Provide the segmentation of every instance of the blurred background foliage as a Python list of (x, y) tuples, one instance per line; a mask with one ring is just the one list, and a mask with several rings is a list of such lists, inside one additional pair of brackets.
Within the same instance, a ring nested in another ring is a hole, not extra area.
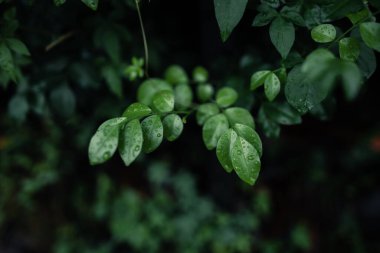
[[(379, 87), (375, 82), (378, 72), (363, 89), (362, 93), (353, 103), (347, 103), (339, 92), (312, 116), (303, 117), (304, 124), (283, 128), (280, 139), (263, 138), (265, 150), (261, 175), (255, 187), (248, 187), (237, 178), (226, 174), (220, 167), (214, 154), (207, 151), (201, 140), (201, 131), (190, 117), (184, 135), (175, 143), (168, 143), (148, 157), (142, 156), (132, 167), (126, 168), (117, 156), (105, 165), (90, 167), (87, 159), (87, 147), (90, 137), (101, 121), (120, 114), (134, 99), (139, 80), (129, 81), (126, 71), (134, 56), (143, 58), (143, 45), (134, 1), (101, 1), (95, 13), (78, 1), (69, 1), (57, 8), (52, 1), (19, 0), (0, 3), (1, 38), (17, 37), (27, 45), (31, 55), (13, 52), (12, 77), (18, 84), (1, 74), (0, 109), (0, 252), (54, 252), (58, 253), (81, 252), (213, 252), (217, 253), (248, 252), (278, 253), (305, 252), (379, 252), (380, 216), (380, 150)], [(242, 22), (226, 44), (222, 44), (214, 15), (212, 1), (143, 1), (141, 6), (150, 50), (150, 76), (161, 76), (168, 64), (179, 63), (190, 73), (196, 65), (208, 67), (214, 86), (229, 85), (239, 90), (239, 105), (252, 108), (255, 117), (258, 110), (248, 89), (249, 77), (255, 69), (275, 69), (278, 64), (278, 56), (261, 28), (251, 28), (253, 8), (246, 12)], [(297, 43), (309, 40), (300, 33)]]

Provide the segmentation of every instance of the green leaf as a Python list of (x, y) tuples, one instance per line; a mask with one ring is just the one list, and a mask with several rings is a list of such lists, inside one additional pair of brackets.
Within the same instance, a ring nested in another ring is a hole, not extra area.
[(238, 97), (238, 95), (236, 91), (232, 88), (228, 87), (224, 87), (224, 88), (219, 89), (216, 95), (216, 102), (219, 106), (223, 107), (227, 107), (235, 103)]
[[(133, 81), (137, 80), (138, 78), (142, 78), (144, 75), (144, 70), (142, 66), (138, 65), (130, 65), (126, 67), (123, 72), (124, 74), (128, 79), (128, 80)], [(133, 63), (133, 60), (132, 61)]]
[(141, 152), (143, 143), (143, 134), (141, 126), (139, 120), (136, 118), (126, 124), (122, 130), (120, 134), (118, 150), (120, 155), (126, 166), (129, 166), (138, 156)]
[(135, 119), (140, 119), (144, 117), (149, 115), (152, 111), (149, 107), (143, 104), (137, 102), (128, 106), (127, 108), (124, 112), (122, 116), (127, 118), (128, 121), (131, 121)]
[(13, 38), (8, 38), (10, 39), (6, 39), (7, 44), (10, 49), (19, 54), (22, 55), (30, 56), (30, 53), (28, 49), (25, 44), (21, 41), (17, 39)]
[(57, 6), (59, 6), (63, 5), (66, 1), (67, 0), (54, 0), (54, 4)]
[(288, 80), (285, 89), (285, 95), (289, 103), (302, 114), (310, 110), (316, 105), (323, 101), (327, 95), (327, 91), (322, 87), (320, 87), (320, 83), (312, 82), (308, 79), (307, 75), (302, 71), (300, 66), (297, 66), (291, 70), (288, 76)]
[(225, 115), (221, 114), (216, 114), (218, 115), (213, 116), (206, 121), (204, 125), (202, 130), (202, 134), (203, 140), (207, 148), (207, 149), (211, 150), (215, 148), (219, 139), (221, 136), (229, 127), (228, 121)]
[(195, 82), (202, 83), (207, 82), (208, 78), (209, 75), (207, 70), (203, 67), (201, 66), (197, 66), (193, 71), (193, 79)]
[(96, 132), (91, 139), (89, 146), (88, 153), (90, 164), (94, 165), (103, 163), (112, 157), (116, 150), (118, 145), (120, 128), (127, 118), (122, 117), (118, 117), (120, 118), (115, 118), (108, 120), (101, 124)]
[(179, 84), (181, 85), (177, 85), (174, 89), (175, 103), (175, 108), (179, 109), (180, 110), (184, 110), (188, 108), (192, 105), (193, 99), (193, 94), (192, 90), (189, 85), (185, 84)]
[(80, 0), (91, 9), (95, 11), (97, 10), (98, 4), (98, 0)]
[(354, 25), (359, 23), (365, 20), (371, 16), (370, 12), (369, 12), (368, 8), (364, 8), (358, 12), (348, 14), (347, 16)]
[(75, 111), (76, 103), (75, 95), (73, 91), (67, 86), (69, 85), (60, 85), (59, 87), (53, 90), (50, 94), (50, 99), (52, 106), (53, 109), (61, 116), (67, 118), (71, 116), (72, 116)]
[(294, 24), (299, 26), (304, 27), (305, 25), (305, 21), (301, 14), (300, 15), (299, 11), (294, 8), (291, 8), (287, 6), (285, 6), (281, 11), (281, 16)]
[(302, 56), (297, 52), (292, 52), (288, 55), (287, 59), (284, 60), (283, 63), (286, 68), (289, 69), (297, 65), (302, 63), (304, 60)]
[(233, 144), (236, 140), (237, 136), (236, 132), (232, 129), (228, 129), (228, 130), (224, 132), (222, 136), (219, 138), (216, 149), (216, 154), (219, 161), (223, 168), (229, 173), (233, 171), (233, 167), (231, 157), (231, 151)]
[(233, 128), (240, 137), (244, 139), (251, 144), (255, 148), (261, 158), (263, 150), (262, 149), (262, 143), (260, 138), (256, 131), (249, 127), (245, 125), (239, 124), (235, 124), (233, 127)]
[(362, 85), (362, 74), (359, 68), (355, 63), (346, 61), (341, 61), (342, 69), (342, 78), (344, 93), (346, 97), (348, 100), (352, 100), (356, 97), (359, 92)]
[(367, 46), (379, 52), (380, 52), (380, 23), (372, 22), (365, 22), (367, 23), (362, 23), (360, 26), (360, 33), (363, 40)]
[(279, 79), (281, 84), (285, 84), (287, 80), (287, 69), (285, 67), (281, 67), (281, 68), (273, 72)]
[(312, 81), (316, 81), (316, 80), (320, 81), (322, 76), (325, 76), (327, 71), (331, 70), (332, 64), (335, 58), (335, 57), (329, 50), (322, 48), (320, 48), (315, 50), (307, 56), (302, 66), (302, 72), (306, 74), (308, 78)]
[(225, 42), (229, 37), (231, 33), (236, 26), (240, 21), (243, 16), (248, 0), (214, 0), (215, 12), (217, 21), (219, 26), (222, 39)]
[(11, 52), (7, 46), (3, 43), (0, 43), (0, 68), (6, 72), (9, 73), (13, 72), (14, 70), (13, 58)]
[(121, 47), (118, 35), (116, 31), (109, 29), (105, 29), (102, 35), (102, 47), (103, 47), (110, 58), (114, 63), (119, 63), (120, 61), (121, 51)]
[(162, 113), (167, 113), (173, 111), (174, 107), (174, 96), (173, 91), (165, 90), (157, 92), (155, 95), (154, 95), (152, 104), (154, 109), (159, 112)]
[(9, 102), (8, 105), (8, 114), (14, 119), (19, 122), (24, 122), (26, 118), (27, 114), (30, 109), (30, 107), (26, 97), (22, 95), (16, 94), (18, 95), (13, 96)]
[(245, 125), (254, 129), (255, 127), (254, 119), (249, 111), (243, 108), (236, 107), (232, 107), (227, 109), (223, 112), (226, 116), (228, 120), (230, 125), (233, 126), (236, 124), (241, 124)]
[(312, 245), (312, 235), (307, 227), (303, 224), (297, 224), (295, 228), (292, 229), (291, 234), (291, 241), (293, 245), (297, 248), (302, 251), (310, 251), (313, 246)]
[(268, 118), (269, 118), (275, 122), (282, 125), (293, 125), (300, 124), (302, 121), (301, 115), (294, 109), (286, 103), (278, 104), (280, 103), (265, 103), (261, 106)]
[(276, 98), (280, 91), (281, 87), (280, 81), (276, 74), (272, 73), (266, 78), (264, 86), (265, 92), (265, 94), (269, 101), (273, 101)]
[(329, 17), (328, 19), (328, 15), (323, 9), (320, 5), (315, 4), (311, 4), (313, 5), (309, 5), (305, 10), (304, 15), (305, 22), (307, 27), (310, 29), (322, 23), (324, 23), (330, 21)]
[(361, 42), (360, 47), (360, 54), (357, 63), (363, 74), (365, 78), (369, 79), (375, 72), (377, 67), (376, 55), (375, 54), (373, 50), (369, 48)]
[(295, 31), (293, 23), (290, 22), (281, 17), (277, 17), (271, 24), (270, 29), (269, 31), (271, 40), (273, 44), (284, 60), (286, 58), (290, 51), (294, 43), (295, 39)]
[(212, 85), (208, 84), (199, 84), (197, 87), (197, 97), (201, 102), (205, 102), (210, 100), (212, 97), (214, 93), (214, 89)]
[(250, 89), (253, 90), (254, 90), (260, 86), (263, 85), (266, 79), (272, 72), (267, 70), (263, 70), (265, 71), (260, 71), (256, 72), (251, 76)]
[(164, 133), (164, 137), (167, 138), (168, 141), (173, 141), (177, 139), (181, 134), (183, 130), (183, 124), (182, 120), (179, 115), (173, 114), (169, 114), (171, 115), (167, 115), (163, 120)]
[(353, 62), (357, 60), (360, 54), (360, 45), (358, 41), (354, 38), (344, 38), (339, 41), (339, 50), (340, 58), (344, 60), (351, 61)]
[(211, 117), (219, 113), (219, 109), (217, 105), (212, 103), (206, 103), (208, 104), (203, 104), (198, 107), (197, 110), (196, 114), (196, 118), (198, 125), (202, 125)]
[(258, 116), (258, 121), (260, 124), (263, 130), (265, 135), (270, 138), (275, 138), (279, 137), (280, 131), (281, 130), (279, 125), (267, 115), (265, 111), (263, 106), (262, 106), (259, 111)]
[(161, 120), (159, 116), (157, 115), (153, 115), (144, 119), (141, 123), (144, 141), (143, 142), (143, 151), (146, 153), (150, 153), (157, 149), (158, 147), (161, 143), (163, 139), (163, 125)]
[(188, 77), (184, 69), (180, 66), (176, 65), (172, 65), (167, 68), (164, 74), (165, 80), (169, 83), (173, 85), (181, 84), (185, 84), (189, 82)]
[(153, 78), (145, 81), (139, 86), (137, 93), (137, 98), (139, 102), (149, 106), (152, 104), (152, 100), (154, 95), (158, 92), (160, 91), (167, 90), (171, 91), (173, 90), (171, 86), (166, 82), (160, 79)]
[(251, 185), (255, 183), (258, 177), (260, 170), (261, 164), (259, 155), (255, 148), (247, 141), (241, 137), (237, 137), (237, 138), (233, 145), (231, 152), (231, 158), (234, 169), (238, 176), (245, 182)]
[(278, 14), (276, 10), (273, 9), (268, 7), (265, 5), (260, 5), (258, 9), (259, 13), (256, 16), (252, 24), (252, 26), (257, 27), (265, 26), (269, 24)]
[(330, 20), (337, 20), (347, 16), (347, 14), (356, 12), (360, 10), (366, 6), (362, 3), (365, 1), (361, 0), (341, 0), (337, 1), (333, 0), (327, 0), (322, 6), (322, 12), (325, 13), (327, 19)]
[(122, 89), (122, 83), (120, 75), (114, 67), (110, 65), (105, 65), (101, 70), (101, 74), (102, 76), (105, 80), (111, 92), (117, 96), (117, 97), (121, 98), (123, 94)]
[(304, 2), (304, 5), (307, 5), (304, 15), (307, 26), (310, 28), (323, 23), (329, 22), (340, 19), (346, 16), (350, 13), (356, 12), (364, 7), (362, 0), (341, 0), (337, 1), (333, 0), (323, 0), (321, 1), (308, 1)]
[(325, 43), (332, 42), (336, 37), (336, 30), (334, 26), (330, 24), (321, 24), (323, 25), (319, 25), (313, 28), (311, 32), (311, 36), (313, 40), (319, 43)]

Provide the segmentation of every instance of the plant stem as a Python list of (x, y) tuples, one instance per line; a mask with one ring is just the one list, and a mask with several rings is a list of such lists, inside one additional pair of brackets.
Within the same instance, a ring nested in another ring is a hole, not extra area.
[(142, 34), (144, 46), (145, 60), (145, 74), (148, 78), (149, 76), (148, 72), (149, 60), (149, 54), (147, 42), (145, 31), (144, 27), (141, 13), (139, 5), (140, 0), (135, 0), (137, 11), (139, 19), (140, 26)]
[(50, 43), (45, 47), (45, 50), (46, 52), (51, 50), (53, 48), (65, 41), (69, 38), (73, 36), (75, 33), (75, 31), (71, 31), (59, 37)]

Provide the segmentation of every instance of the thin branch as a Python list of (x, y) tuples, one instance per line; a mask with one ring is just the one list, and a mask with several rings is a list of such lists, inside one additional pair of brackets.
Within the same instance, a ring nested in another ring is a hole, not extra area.
[(58, 45), (62, 43), (69, 38), (75, 34), (75, 31), (71, 31), (61, 36), (54, 40), (45, 47), (45, 50), (46, 52), (49, 51)]
[(140, 24), (143, 40), (144, 45), (145, 59), (145, 73), (148, 78), (149, 76), (148, 72), (149, 60), (149, 54), (147, 42), (145, 31), (144, 27), (141, 13), (139, 5), (140, 0), (135, 0), (137, 10)]

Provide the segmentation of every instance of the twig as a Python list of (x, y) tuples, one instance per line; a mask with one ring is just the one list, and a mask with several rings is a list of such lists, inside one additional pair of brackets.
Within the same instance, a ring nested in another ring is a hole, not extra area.
[(69, 38), (75, 34), (75, 31), (71, 31), (61, 36), (54, 40), (45, 47), (45, 50), (46, 52), (49, 51), (58, 45), (62, 43)]
[(142, 34), (144, 46), (145, 58), (145, 73), (148, 78), (149, 76), (148, 72), (149, 58), (149, 54), (147, 42), (145, 31), (144, 27), (141, 13), (139, 5), (139, 1), (141, 0), (135, 0), (137, 10), (139, 18), (140, 26)]

